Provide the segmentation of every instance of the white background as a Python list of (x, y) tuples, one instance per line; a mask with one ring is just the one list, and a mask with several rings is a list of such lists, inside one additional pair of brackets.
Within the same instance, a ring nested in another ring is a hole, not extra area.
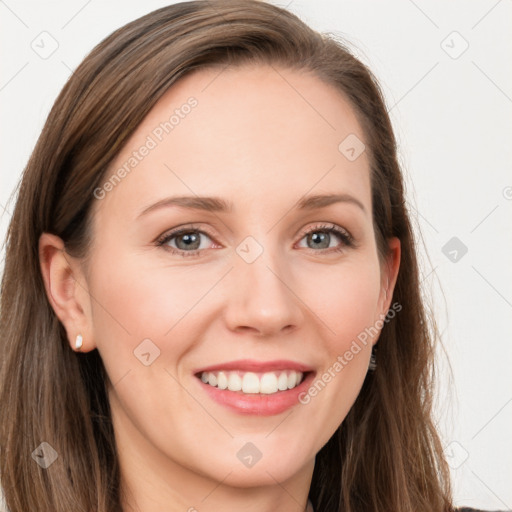
[[(392, 1), (294, 0), (285, 5), (315, 29), (344, 36), (354, 46), (356, 54), (375, 72), (383, 87), (400, 147), (400, 156), (408, 186), (408, 198), (418, 235), (423, 237), (423, 283), (426, 295), (433, 295), (437, 320), (454, 376), (451, 381), (446, 356), (440, 352), (438, 420), (454, 480), (456, 504), (491, 509), (512, 509), (512, 322), (512, 236), (512, 177), (511, 173), (512, 121), (512, 32), (510, 25), (512, 10), (511, 0), (451, 1), (396, 0)], [(170, 2), (151, 0), (141, 1), (59, 0), (41, 2), (24, 0), (0, 0), (0, 111), (1, 125), (0, 180), (1, 234), (3, 238), (13, 205), (8, 200), (21, 174), (51, 106), (67, 77), (93, 47), (119, 26)], [(55, 52), (44, 60), (32, 48), (46, 30), (59, 45)], [(453, 236), (467, 247), (466, 255), (454, 248), (442, 249)]]

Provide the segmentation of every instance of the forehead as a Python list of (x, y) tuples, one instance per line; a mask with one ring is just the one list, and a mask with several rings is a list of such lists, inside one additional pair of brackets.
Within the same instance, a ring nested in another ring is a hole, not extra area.
[(345, 145), (356, 143), (358, 153), (364, 145), (364, 134), (353, 109), (342, 93), (309, 72), (285, 69), (267, 65), (250, 65), (236, 68), (213, 68), (196, 71), (181, 79), (169, 89), (148, 114), (111, 165), (105, 179), (124, 169), (123, 177), (101, 203), (100, 208), (112, 207), (118, 210), (140, 211), (141, 205), (169, 194), (206, 195), (225, 197), (236, 204), (270, 203), (273, 198), (275, 204), (295, 202), (306, 193), (346, 192), (356, 195), (364, 203), (370, 204), (369, 162), (365, 150), (356, 159), (347, 157)]

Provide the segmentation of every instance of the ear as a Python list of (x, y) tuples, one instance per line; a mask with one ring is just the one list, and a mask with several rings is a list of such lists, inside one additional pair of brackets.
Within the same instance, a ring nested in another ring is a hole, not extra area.
[(379, 301), (379, 308), (378, 313), (385, 316), (390, 308), (394, 289), (398, 275), (400, 265), (401, 253), (401, 247), (400, 240), (396, 237), (388, 239), (389, 253), (381, 269), (381, 291)]
[(47, 296), (54, 311), (66, 330), (68, 341), (72, 349), (76, 350), (75, 344), (77, 335), (81, 334), (84, 342), (80, 352), (86, 352), (95, 348), (92, 338), (91, 305), (87, 283), (79, 261), (67, 254), (62, 239), (53, 234), (43, 233), (39, 240), (39, 259), (43, 279)]

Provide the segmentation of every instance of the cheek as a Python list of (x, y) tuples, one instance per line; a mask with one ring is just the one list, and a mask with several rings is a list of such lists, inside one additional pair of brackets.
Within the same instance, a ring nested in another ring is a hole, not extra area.
[[(109, 258), (95, 276), (93, 287), (98, 303), (95, 312), (94, 324), (103, 332), (105, 327), (124, 333), (123, 338), (128, 334), (133, 340), (148, 337), (162, 338), (183, 318), (187, 315), (215, 283), (218, 279), (215, 271), (202, 272), (193, 266), (169, 267), (157, 263), (150, 267), (144, 264), (144, 258)], [(146, 259), (151, 261), (151, 256)]]
[(317, 269), (308, 275), (315, 275), (315, 279), (309, 279), (303, 283), (304, 291), (302, 296), (307, 297), (307, 303), (326, 327), (326, 337), (330, 340), (330, 350), (343, 350), (346, 344), (375, 323), (376, 319), (380, 289), (380, 272), (377, 260), (370, 258), (354, 259), (336, 267)]
[[(380, 272), (377, 260), (361, 257), (347, 262), (337, 268), (336, 272), (320, 272), (316, 281), (317, 286), (310, 286), (307, 295), (310, 299), (311, 309), (315, 311), (323, 326), (322, 347), (326, 356), (323, 369), (342, 376), (335, 379), (336, 383), (330, 388), (343, 387), (345, 396), (355, 395), (366, 374), (373, 340), (379, 334), (374, 325), (378, 317), (378, 304), (380, 289)], [(347, 393), (347, 387), (352, 388), (353, 393)]]
[[(111, 380), (114, 384), (129, 372), (132, 379), (143, 370), (146, 376), (164, 367), (173, 366), (188, 348), (187, 344), (193, 337), (193, 333), (186, 333), (186, 327), (191, 327), (187, 315), (206, 292), (208, 283), (201, 283), (192, 271), (192, 266), (179, 270), (170, 268), (149, 268), (144, 265), (144, 258), (132, 258), (103, 251), (98, 256), (91, 287), (92, 303), (92, 321), (94, 333), (94, 339)], [(144, 366), (144, 358), (153, 361), (150, 366)], [(167, 347), (172, 341), (172, 351)]]
[(315, 283), (310, 283), (308, 289), (304, 289), (304, 293), (308, 293), (308, 305), (315, 312), (319, 319), (315, 333), (318, 337), (319, 351), (323, 352), (322, 365), (310, 386), (299, 399), (307, 412), (310, 428), (319, 432), (318, 440), (321, 444), (326, 442), (344, 420), (359, 394), (368, 370), (368, 363), (372, 346), (371, 341), (379, 333), (373, 329), (378, 318), (377, 310), (380, 287), (380, 270), (377, 259), (363, 258), (347, 261), (345, 265), (340, 265), (335, 272), (325, 270), (316, 274)]
[[(219, 278), (214, 271), (199, 271), (192, 265), (179, 268), (158, 264), (147, 265), (147, 261), (157, 261), (155, 257), (124, 256), (103, 250), (96, 260), (104, 263), (97, 265), (91, 288), (94, 297), (93, 318), (95, 341), (115, 392), (116, 401), (122, 410), (141, 430), (158, 428), (173, 417), (172, 404), (180, 403), (180, 414), (189, 418), (202, 417), (195, 401), (183, 400), (183, 389), (175, 382), (181, 378), (177, 371), (180, 361), (193, 347), (201, 332), (202, 322), (201, 299)], [(153, 418), (150, 425), (145, 418)]]

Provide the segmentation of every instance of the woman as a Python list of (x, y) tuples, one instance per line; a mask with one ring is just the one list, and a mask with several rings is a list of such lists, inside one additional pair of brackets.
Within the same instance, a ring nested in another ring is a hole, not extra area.
[(2, 354), (0, 408), (1, 483), (9, 512), (60, 511), (252, 510), (257, 511), (453, 511), (448, 470), (431, 412), (435, 327), (425, 313), (420, 294), (416, 256), (392, 129), (378, 84), (369, 70), (336, 41), (314, 32), (291, 13), (267, 3), (239, 0), (227, 2), (187, 2), (160, 9), (124, 26), (99, 44), (76, 70), (57, 99), (22, 178), (18, 199), (8, 232), (1, 302)]

